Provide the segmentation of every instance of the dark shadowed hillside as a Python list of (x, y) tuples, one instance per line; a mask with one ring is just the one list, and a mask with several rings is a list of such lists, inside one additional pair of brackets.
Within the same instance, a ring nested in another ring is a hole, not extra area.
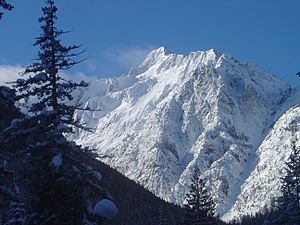
[(113, 221), (107, 222), (107, 224), (118, 225), (154, 225), (159, 224), (159, 211), (161, 207), (166, 216), (165, 220), (166, 219), (170, 225), (176, 224), (176, 221), (180, 221), (182, 219), (183, 211), (180, 207), (173, 205), (162, 200), (151, 193), (133, 181), (127, 178), (115, 170), (104, 164), (98, 161), (89, 159), (89, 160), (85, 162), (95, 168), (98, 168), (101, 172), (103, 176), (102, 185), (105, 189), (109, 191), (117, 205), (119, 210), (119, 214), (117, 218)]

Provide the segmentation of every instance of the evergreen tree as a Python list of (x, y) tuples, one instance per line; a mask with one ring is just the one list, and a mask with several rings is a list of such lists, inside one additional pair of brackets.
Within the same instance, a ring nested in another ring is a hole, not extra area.
[(286, 164), (286, 175), (284, 178), (282, 182), (283, 184), (281, 189), (283, 194), (284, 200), (285, 204), (284, 202), (287, 218), (287, 224), (295, 224), (299, 223), (300, 219), (300, 148), (296, 146), (296, 140), (292, 140), (292, 152)]
[(63, 134), (72, 131), (72, 126), (84, 128), (79, 122), (73, 120), (73, 114), (76, 109), (81, 109), (77, 106), (73, 106), (70, 102), (73, 98), (72, 93), (76, 88), (88, 86), (85, 82), (77, 83), (66, 80), (60, 75), (60, 71), (68, 69), (82, 61), (75, 58), (83, 52), (72, 53), (80, 47), (75, 45), (65, 47), (61, 44), (60, 37), (64, 32), (56, 27), (57, 9), (53, 0), (45, 0), (46, 6), (42, 8), (43, 15), (39, 20), (42, 32), (34, 44), (40, 48), (36, 62), (26, 68), (23, 74), (24, 78), (13, 82), (16, 89), (16, 99), (27, 106), (28, 115), (12, 122), (0, 137), (0, 142), (4, 149), (14, 151), (21, 160), (22, 175), (19, 182), (26, 190), (26, 198), (28, 214), (27, 224), (48, 225), (101, 224), (101, 219), (93, 214), (92, 205), (101, 198), (108, 198), (106, 191), (102, 189), (95, 175), (97, 171), (84, 164), (84, 160), (95, 156), (92, 152), (66, 140)]
[(159, 221), (158, 225), (167, 225), (168, 223), (167, 224), (167, 219), (163, 208), (161, 205), (159, 208)]
[(14, 102), (15, 95), (15, 91), (12, 89), (8, 87), (4, 86), (0, 86), (0, 103), (1, 107), (0, 120), (0, 132), (5, 128), (7, 128), (12, 120), (17, 118), (21, 116), (21, 114), (17, 108), (15, 106), (15, 100)]
[(42, 33), (36, 40), (33, 46), (39, 46), (40, 50), (36, 62), (26, 68), (22, 76), (28, 75), (27, 79), (19, 79), (16, 81), (14, 87), (18, 90), (17, 99), (26, 101), (30, 100), (31, 103), (28, 108), (28, 111), (38, 117), (36, 121), (40, 123), (43, 122), (49, 134), (57, 134), (59, 135), (64, 132), (69, 132), (71, 128), (65, 125), (71, 125), (83, 128), (78, 122), (74, 121), (73, 116), (74, 111), (80, 108), (68, 104), (73, 98), (71, 93), (78, 87), (87, 87), (87, 82), (76, 83), (62, 78), (59, 72), (62, 70), (66, 70), (82, 61), (75, 58), (83, 52), (73, 53), (80, 47), (77, 45), (63, 46), (59, 37), (66, 32), (57, 28), (56, 25), (57, 15), (56, 17), (57, 9), (53, 0), (46, 0), (46, 6), (42, 8), (43, 16), (38, 19), (41, 24)]
[(298, 225), (300, 220), (300, 150), (299, 146), (296, 146), (296, 140), (292, 140), (291, 147), (292, 152), (287, 161), (285, 165), (286, 174), (282, 181), (282, 186), (281, 188), (282, 196), (278, 198), (275, 202), (277, 210), (276, 211), (275, 218), (267, 218), (264, 224), (285, 225)]
[[(9, 11), (13, 9), (13, 6), (10, 4), (5, 1), (7, 0), (0, 0), (0, 8), (1, 8), (5, 10), (9, 10)], [(3, 14), (3, 12), (0, 12), (0, 20), (2, 18)]]
[(201, 178), (199, 169), (196, 167), (193, 174), (191, 181), (192, 181), (190, 188), (190, 192), (187, 194), (186, 199), (185, 209), (186, 213), (185, 218), (185, 225), (207, 225), (215, 223), (213, 217), (215, 214), (215, 205), (208, 191), (205, 186), (206, 180)]
[(13, 198), (10, 204), (8, 212), (8, 218), (6, 223), (4, 224), (7, 225), (25, 225), (27, 221), (26, 206), (24, 202), (24, 198), (21, 192), (19, 187), (16, 185), (15, 185), (13, 193)]
[(282, 181), (282, 186), (281, 190), (283, 195), (278, 201), (279, 209), (282, 213), (281, 219), (283, 224), (292, 225), (297, 224), (300, 220), (300, 163), (300, 148), (296, 146), (296, 140), (293, 140), (291, 146), (292, 151), (290, 156), (286, 164), (285, 171), (286, 169), (286, 175)]
[[(24, 174), (35, 174), (27, 182), (26, 186), (30, 187), (30, 199), (31, 211), (28, 220), (29, 224), (36, 225), (45, 224), (49, 225), (58, 224), (70, 225), (77, 224), (93, 224), (92, 222), (98, 220), (89, 207), (91, 205), (101, 198), (108, 196), (95, 179), (94, 174), (95, 172), (92, 168), (85, 165), (84, 160), (89, 157), (83, 152), (81, 148), (65, 141), (64, 143), (58, 144), (54, 142), (45, 144), (35, 148), (26, 164)], [(50, 147), (51, 151), (46, 150)]]

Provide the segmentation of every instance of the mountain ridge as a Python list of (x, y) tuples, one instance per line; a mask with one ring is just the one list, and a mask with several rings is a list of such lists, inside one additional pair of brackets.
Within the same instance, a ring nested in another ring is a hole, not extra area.
[(182, 203), (190, 181), (190, 177), (195, 166), (199, 167), (203, 174), (208, 180), (208, 186), (214, 196), (219, 214), (223, 215), (229, 212), (239, 197), (241, 187), (254, 169), (250, 168), (251, 162), (256, 159), (256, 151), (264, 139), (270, 126), (279, 115), (275, 115), (291, 94), (291, 86), (274, 76), (259, 69), (256, 65), (248, 63), (241, 63), (228, 55), (218, 53), (214, 50), (192, 52), (188, 55), (177, 55), (162, 47), (151, 52), (146, 58), (142, 65), (131, 69), (128, 75), (115, 78), (104, 79), (95, 81), (79, 98), (81, 103), (92, 108), (103, 109), (103, 112), (77, 112), (75, 116), (90, 127), (96, 128), (96, 132), (92, 134), (78, 131), (72, 138), (80, 144), (97, 149), (101, 160), (115, 168), (128, 177), (138, 182), (157, 195), (168, 201), (176, 203)]

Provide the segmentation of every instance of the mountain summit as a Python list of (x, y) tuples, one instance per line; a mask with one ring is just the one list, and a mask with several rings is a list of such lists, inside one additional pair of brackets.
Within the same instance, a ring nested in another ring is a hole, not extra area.
[[(202, 174), (208, 181), (207, 185), (214, 197), (217, 207), (217, 212), (225, 220), (235, 219), (247, 214), (259, 211), (270, 202), (260, 199), (261, 203), (254, 209), (250, 207), (258, 199), (252, 198), (248, 201), (240, 199), (245, 197), (244, 190), (250, 188), (247, 184), (247, 178), (257, 181), (252, 173), (256, 171), (261, 159), (257, 153), (259, 147), (268, 133), (272, 124), (278, 119), (278, 111), (291, 94), (291, 87), (286, 83), (272, 75), (259, 69), (255, 64), (242, 63), (228, 55), (218, 53), (214, 50), (192, 52), (188, 55), (174, 54), (162, 47), (151, 52), (140, 66), (131, 69), (128, 75), (114, 78), (95, 80), (80, 97), (79, 101), (90, 108), (101, 109), (101, 112), (77, 112), (75, 116), (85, 123), (96, 130), (93, 134), (80, 130), (72, 137), (77, 143), (97, 149), (100, 160), (115, 168), (123, 174), (139, 183), (160, 197), (168, 201), (181, 204), (184, 200), (194, 168), (198, 167)], [(260, 191), (261, 195), (270, 190), (271, 186)]]

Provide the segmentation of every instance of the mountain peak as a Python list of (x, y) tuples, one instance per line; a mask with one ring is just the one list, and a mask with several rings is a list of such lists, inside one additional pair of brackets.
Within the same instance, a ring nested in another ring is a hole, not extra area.
[(163, 68), (168, 69), (172, 67), (182, 66), (185, 67), (189, 67), (193, 70), (201, 65), (205, 66), (206, 65), (215, 65), (221, 57), (226, 55), (218, 53), (215, 49), (211, 49), (206, 51), (197, 51), (191, 52), (187, 54), (175, 54), (170, 51), (165, 47), (160, 47), (153, 50), (148, 54), (143, 62), (140, 66), (135, 67), (130, 70), (129, 74), (134, 76), (142, 74), (149, 70), (152, 66), (156, 65), (156, 69), (160, 70)]
[[(131, 70), (128, 76), (117, 78), (102, 82), (100, 86), (92, 86), (87, 90), (79, 101), (94, 108), (99, 108), (103, 111), (97, 113), (83, 112), (76, 112), (76, 118), (80, 118), (81, 122), (97, 131), (92, 134), (82, 131), (72, 137), (78, 144), (96, 149), (102, 161), (117, 169), (122, 173), (134, 180), (165, 200), (177, 203), (181, 203), (184, 199), (190, 183), (190, 179), (193, 169), (197, 166), (201, 171), (203, 177), (207, 178), (217, 206), (216, 210), (220, 216), (227, 214), (225, 219), (236, 213), (240, 206), (247, 208), (253, 202), (239, 203), (235, 206), (238, 201), (243, 185), (255, 166), (251, 163), (259, 159), (255, 153), (265, 136), (267, 130), (274, 120), (274, 114), (289, 95), (290, 88), (286, 83), (255, 67), (238, 61), (229, 55), (219, 53), (213, 49), (205, 51), (196, 51), (185, 55), (170, 53), (164, 46), (152, 51), (146, 58), (142, 65)], [(251, 211), (244, 210), (239, 216), (245, 215)]]
[(214, 49), (210, 49), (206, 51), (194, 51), (190, 52), (187, 54), (175, 54), (168, 50), (166, 47), (162, 46), (163, 47), (160, 47), (151, 51), (146, 57), (145, 61), (157, 61), (157, 60), (167, 56), (174, 55), (172, 56), (191, 57), (196, 57), (201, 55), (205, 57), (206, 58), (214, 59), (218, 58), (222, 55), (226, 55), (225, 54), (221, 54), (217, 51)]
[(160, 47), (158, 48), (153, 50), (147, 55), (145, 60), (143, 64), (152, 64), (166, 56), (170, 55), (172, 53), (165, 47)]
[(172, 54), (167, 48), (162, 46), (163, 47), (160, 47), (151, 51), (146, 57), (142, 64), (136, 67), (131, 68), (129, 72), (129, 75), (133, 75), (134, 76), (143, 73), (149, 69), (152, 66), (158, 62), (162, 61), (163, 59)]
[(168, 55), (172, 53), (165, 47), (163, 46), (160, 47), (151, 51), (148, 56), (151, 55), (157, 55), (155, 56), (164, 55)]

